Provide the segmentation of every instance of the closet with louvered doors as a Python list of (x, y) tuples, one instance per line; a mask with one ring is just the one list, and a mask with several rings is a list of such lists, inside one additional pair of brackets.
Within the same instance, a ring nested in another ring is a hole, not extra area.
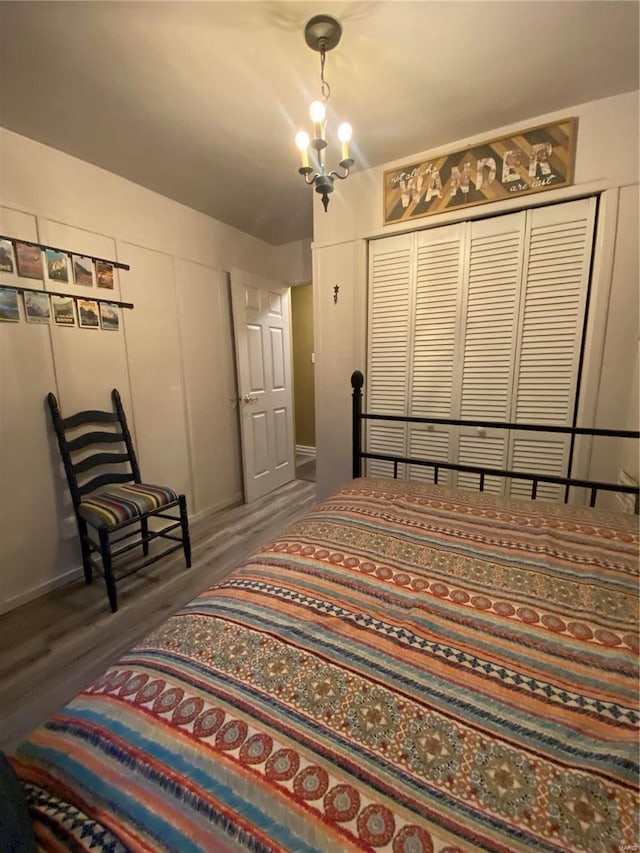
[[(430, 417), (570, 425), (573, 421), (578, 389), (580, 354), (586, 310), (596, 204), (592, 198), (375, 240), (370, 243), (367, 412)], [(545, 434), (443, 426), (368, 422), (369, 445), (372, 450), (385, 448), (400, 455), (553, 474), (566, 474), (570, 446), (567, 438)], [(484, 490), (528, 497), (528, 484), (487, 477)], [(440, 471), (439, 483), (477, 488), (477, 475)], [(398, 475), (432, 481), (432, 470), (410, 465)], [(554, 500), (562, 496), (557, 487), (540, 485), (537, 497)], [(370, 474), (392, 474), (391, 463), (371, 462), (367, 469)]]

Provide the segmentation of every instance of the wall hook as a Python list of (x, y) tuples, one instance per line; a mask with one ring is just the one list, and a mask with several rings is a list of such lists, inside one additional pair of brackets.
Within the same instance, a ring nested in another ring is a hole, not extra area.
[(333, 292), (334, 293), (333, 298), (334, 304), (337, 304), (338, 298), (339, 289), (339, 285), (336, 284), (334, 287)]

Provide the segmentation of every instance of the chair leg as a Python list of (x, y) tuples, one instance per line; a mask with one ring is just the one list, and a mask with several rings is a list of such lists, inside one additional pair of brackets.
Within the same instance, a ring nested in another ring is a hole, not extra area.
[[(146, 518), (141, 520), (141, 533), (143, 538), (148, 536), (148, 522)], [(147, 556), (149, 552), (149, 541), (142, 541), (142, 548), (144, 556)]]
[(185, 494), (179, 496), (180, 515), (184, 552), (187, 569), (191, 566), (191, 547)]
[(108, 531), (106, 528), (100, 528), (99, 533), (100, 545), (104, 576), (107, 592), (112, 612), (116, 612), (118, 608), (116, 586), (113, 574)]
[(84, 519), (77, 516), (77, 522), (79, 533), (83, 565), (85, 580), (87, 585), (92, 582), (93, 576), (91, 561), (90, 556), (91, 551), (89, 541), (88, 527)]

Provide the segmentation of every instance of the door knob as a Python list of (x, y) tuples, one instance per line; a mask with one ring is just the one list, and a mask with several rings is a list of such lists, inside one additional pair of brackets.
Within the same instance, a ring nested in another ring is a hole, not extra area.
[(258, 398), (259, 397), (248, 394), (244, 394), (242, 398), (243, 402), (248, 403), (257, 402)]

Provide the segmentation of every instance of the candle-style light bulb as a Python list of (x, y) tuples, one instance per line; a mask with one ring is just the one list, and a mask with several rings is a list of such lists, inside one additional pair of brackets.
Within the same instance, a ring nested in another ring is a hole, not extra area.
[(315, 101), (311, 104), (309, 112), (311, 120), (314, 125), (314, 135), (316, 139), (322, 138), (322, 125), (326, 116), (326, 109), (324, 103), (320, 101)]
[(309, 135), (304, 131), (300, 131), (296, 134), (295, 141), (296, 145), (300, 151), (301, 156), (302, 168), (309, 168), (309, 160), (307, 151), (310, 141)]
[(315, 101), (311, 104), (309, 112), (311, 120), (315, 123), (319, 123), (325, 120), (326, 113), (326, 109), (324, 104), (320, 101)]
[(345, 122), (338, 127), (338, 137), (342, 144), (341, 149), (341, 160), (345, 161), (349, 159), (349, 142), (352, 136), (352, 128), (350, 124)]

